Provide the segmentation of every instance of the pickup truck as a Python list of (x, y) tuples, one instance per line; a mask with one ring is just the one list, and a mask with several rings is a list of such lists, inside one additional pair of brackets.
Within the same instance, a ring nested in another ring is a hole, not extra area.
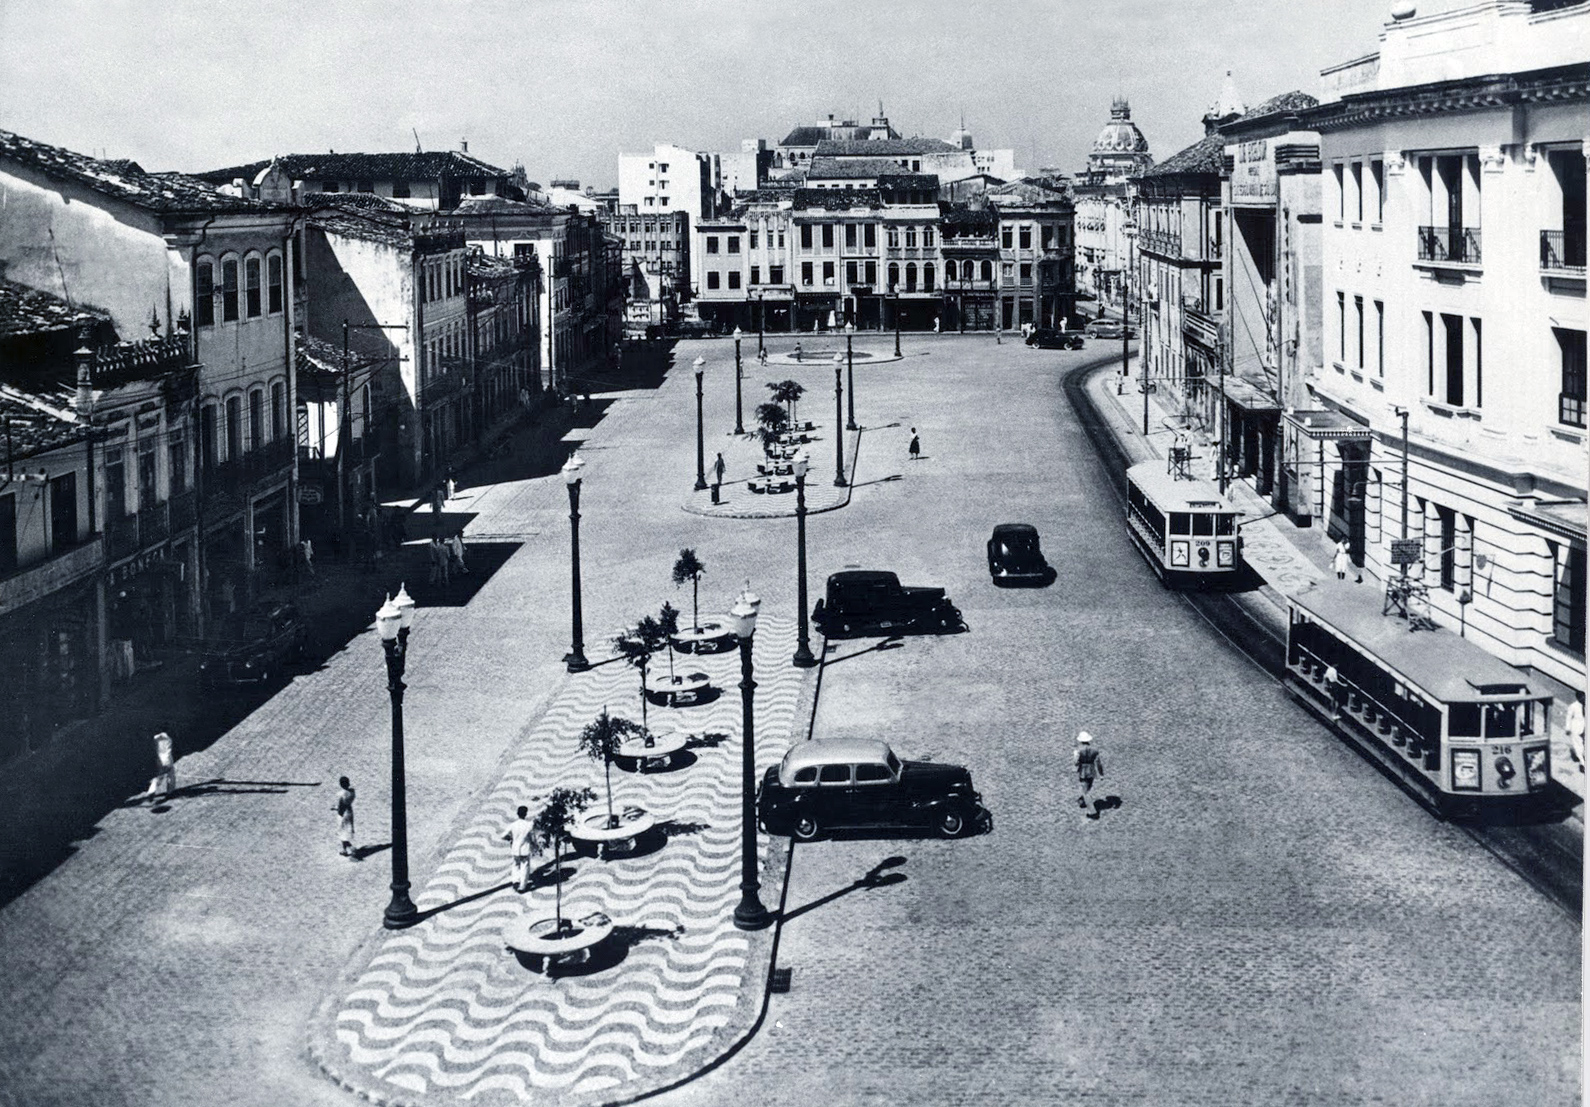
[(819, 631), (828, 637), (873, 633), (936, 632), (958, 630), (963, 624), (960, 612), (948, 599), (943, 588), (902, 586), (894, 572), (869, 570), (848, 570), (828, 576), (825, 598), (818, 601), (813, 611), (813, 620)]

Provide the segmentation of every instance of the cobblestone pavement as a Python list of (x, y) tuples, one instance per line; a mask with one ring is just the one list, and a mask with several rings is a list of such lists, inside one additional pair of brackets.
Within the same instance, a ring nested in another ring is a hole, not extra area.
[[(794, 847), (777, 963), (792, 970), (792, 991), (771, 997), (762, 1031), (724, 1065), (654, 1102), (669, 1104), (1255, 1103), (1539, 1104), (1575, 1102), (1579, 1093), (1579, 927), (1454, 827), (1437, 822), (1311, 718), (1157, 583), (1125, 537), (1116, 507), (1058, 386), (1060, 368), (1094, 355), (959, 346), (951, 359), (934, 356), (931, 377), (910, 357), (876, 387), (921, 428), (927, 460), (906, 467), (905, 500), (861, 499), (814, 529), (814, 576), (849, 562), (897, 569), (906, 582), (945, 585), (970, 625), (960, 636), (832, 644), (824, 672), (814, 736), (885, 735), (901, 754), (967, 764), (994, 817), (991, 833), (956, 841), (854, 837)], [(994, 522), (1035, 522), (1060, 579), (1047, 590), (996, 590), (988, 582), (981, 543)], [(1094, 823), (1077, 810), (1066, 757), (1079, 727), (1101, 739), (1111, 804)], [(860, 879), (890, 857), (906, 880), (888, 885)]]
[[(310, 1058), (306, 1032), (324, 996), (345, 992), (368, 961), (389, 891), (388, 705), (380, 646), (368, 628), (177, 766), (180, 782), (211, 781), (164, 806), (113, 809), (76, 842), (71, 855), (0, 911), (0, 1002), (23, 1016), (0, 1024), (0, 1105), (344, 1104), (355, 1101)], [(522, 438), (511, 452), (464, 474), (441, 522), (466, 528), (473, 572), (447, 586), (406, 578), (419, 607), (408, 663), (406, 711), (410, 860), (415, 888), (439, 905), (428, 887), (467, 880), (448, 864), (485, 811), (507, 806), (498, 781), (521, 770), (546, 731), (536, 729), (562, 689), (573, 683), (559, 661), (569, 645), (567, 496), (555, 464)], [(757, 654), (790, 647), (795, 593), (793, 521), (711, 521), (678, 509), (694, 478), (694, 380), (677, 370), (661, 382), (592, 400), (587, 423), (563, 436), (586, 456), (581, 533), (587, 654), (599, 661), (610, 634), (668, 600), (683, 608), (691, 599), (668, 579), (677, 550), (691, 545), (708, 567), (700, 588), (703, 614), (725, 609), (748, 576), (762, 597), (766, 634)], [(618, 921), (643, 929), (660, 917), (698, 912), (679, 939), (648, 937), (630, 948), (626, 962), (640, 967), (666, 947), (699, 948), (714, 931), (684, 895)], [(338, 857), (331, 792), (343, 772), (356, 784), (362, 864)], [(711, 829), (671, 838), (651, 860), (671, 868), (700, 840), (703, 855), (722, 848), (720, 819), (688, 815)], [(705, 414), (716, 438), (733, 426), (733, 393), (710, 380)], [(434, 916), (436, 929), (499, 909), (489, 896)], [(678, 776), (705, 780), (736, 748), (725, 742)], [(625, 863), (580, 866), (569, 888), (623, 874)], [(780, 725), (772, 671), (765, 671), (767, 739), (776, 743)], [(674, 354), (676, 366), (723, 350), (722, 344), (685, 343)], [(399, 584), (399, 568), (391, 565), (367, 585), (374, 595)], [(658, 811), (668, 811), (670, 782), (647, 777)], [(723, 715), (738, 696), (731, 696), (691, 713)], [(559, 768), (565, 751), (548, 748), (546, 765)], [(425, 534), (428, 512), (411, 529)]]

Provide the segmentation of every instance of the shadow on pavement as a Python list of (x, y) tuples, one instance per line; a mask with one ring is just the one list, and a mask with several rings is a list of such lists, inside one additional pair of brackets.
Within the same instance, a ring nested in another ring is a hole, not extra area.
[(481, 589), (523, 544), (518, 542), (469, 542), (466, 534), (465, 557), (468, 572), (451, 571), (446, 581), (432, 578), (427, 546), (416, 547), (424, 557), (424, 577), (409, 578), (404, 585), (419, 607), (459, 607), (467, 605)]
[[(506, 881), (502, 883), (459, 898), (451, 902), (427, 909), (418, 913), (417, 921), (424, 921), (451, 909), (486, 897), (506, 889), (513, 889), (512, 881)], [(533, 876), (532, 881), (532, 888), (536, 884)], [(380, 848), (390, 848), (388, 844)]]
[(881, 861), (851, 883), (797, 908), (783, 912), (780, 921), (786, 924), (801, 915), (832, 902), (855, 891), (873, 889), (900, 883), (908, 879), (905, 873), (885, 871), (906, 864), (906, 857), (895, 855)]

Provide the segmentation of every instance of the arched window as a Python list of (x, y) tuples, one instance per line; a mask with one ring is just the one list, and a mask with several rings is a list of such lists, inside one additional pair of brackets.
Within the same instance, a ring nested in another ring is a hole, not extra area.
[(933, 292), (935, 288), (935, 266), (931, 263), (926, 263), (923, 268), (923, 289), (928, 292)]
[(906, 280), (906, 291), (915, 291), (917, 287), (917, 267), (915, 263), (907, 263), (905, 268)]
[(897, 288), (899, 283), (899, 265), (896, 263), (890, 263), (888, 270), (888, 285), (891, 290)]
[(213, 326), (215, 322), (215, 287), (213, 262), (208, 259), (197, 261), (195, 268), (195, 324), (199, 326)]
[(286, 391), (285, 382), (277, 381), (271, 384), (271, 417), (272, 439), (277, 440), (285, 438), (287, 433)]
[(957, 266), (955, 261), (951, 260), (947, 260), (945, 264), (945, 277), (947, 282), (953, 281), (957, 280)]
[(993, 276), (992, 264), (990, 260), (985, 260), (981, 262), (980, 273), (980, 279), (986, 281), (991, 281)]
[(221, 284), (222, 322), (233, 322), (239, 319), (239, 283), (238, 262), (234, 257), (222, 261), (221, 267), (222, 279)]
[(259, 450), (265, 443), (265, 397), (262, 389), (253, 389), (249, 395), (249, 450)]
[(245, 262), (245, 278), (244, 282), (246, 315), (249, 319), (262, 315), (262, 279), (260, 257), (248, 257)]
[(278, 254), (272, 254), (267, 261), (268, 312), (272, 315), (282, 313), (284, 306), (284, 293), (282, 257)]
[(244, 447), (243, 436), (242, 397), (234, 394), (225, 401), (226, 424), (225, 428), (227, 455), (227, 461), (235, 461), (242, 456)]

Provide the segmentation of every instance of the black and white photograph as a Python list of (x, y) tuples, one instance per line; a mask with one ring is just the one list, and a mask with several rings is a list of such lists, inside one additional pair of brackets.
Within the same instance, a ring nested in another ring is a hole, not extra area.
[(1587, 539), (1586, 185), (1590, 134), (1590, 0), (809, 0), (162, 0), (0, 0), (0, 1008), (0, 1107), (954, 1107), (1536, 1106), (1585, 1104), (1583, 957)]

